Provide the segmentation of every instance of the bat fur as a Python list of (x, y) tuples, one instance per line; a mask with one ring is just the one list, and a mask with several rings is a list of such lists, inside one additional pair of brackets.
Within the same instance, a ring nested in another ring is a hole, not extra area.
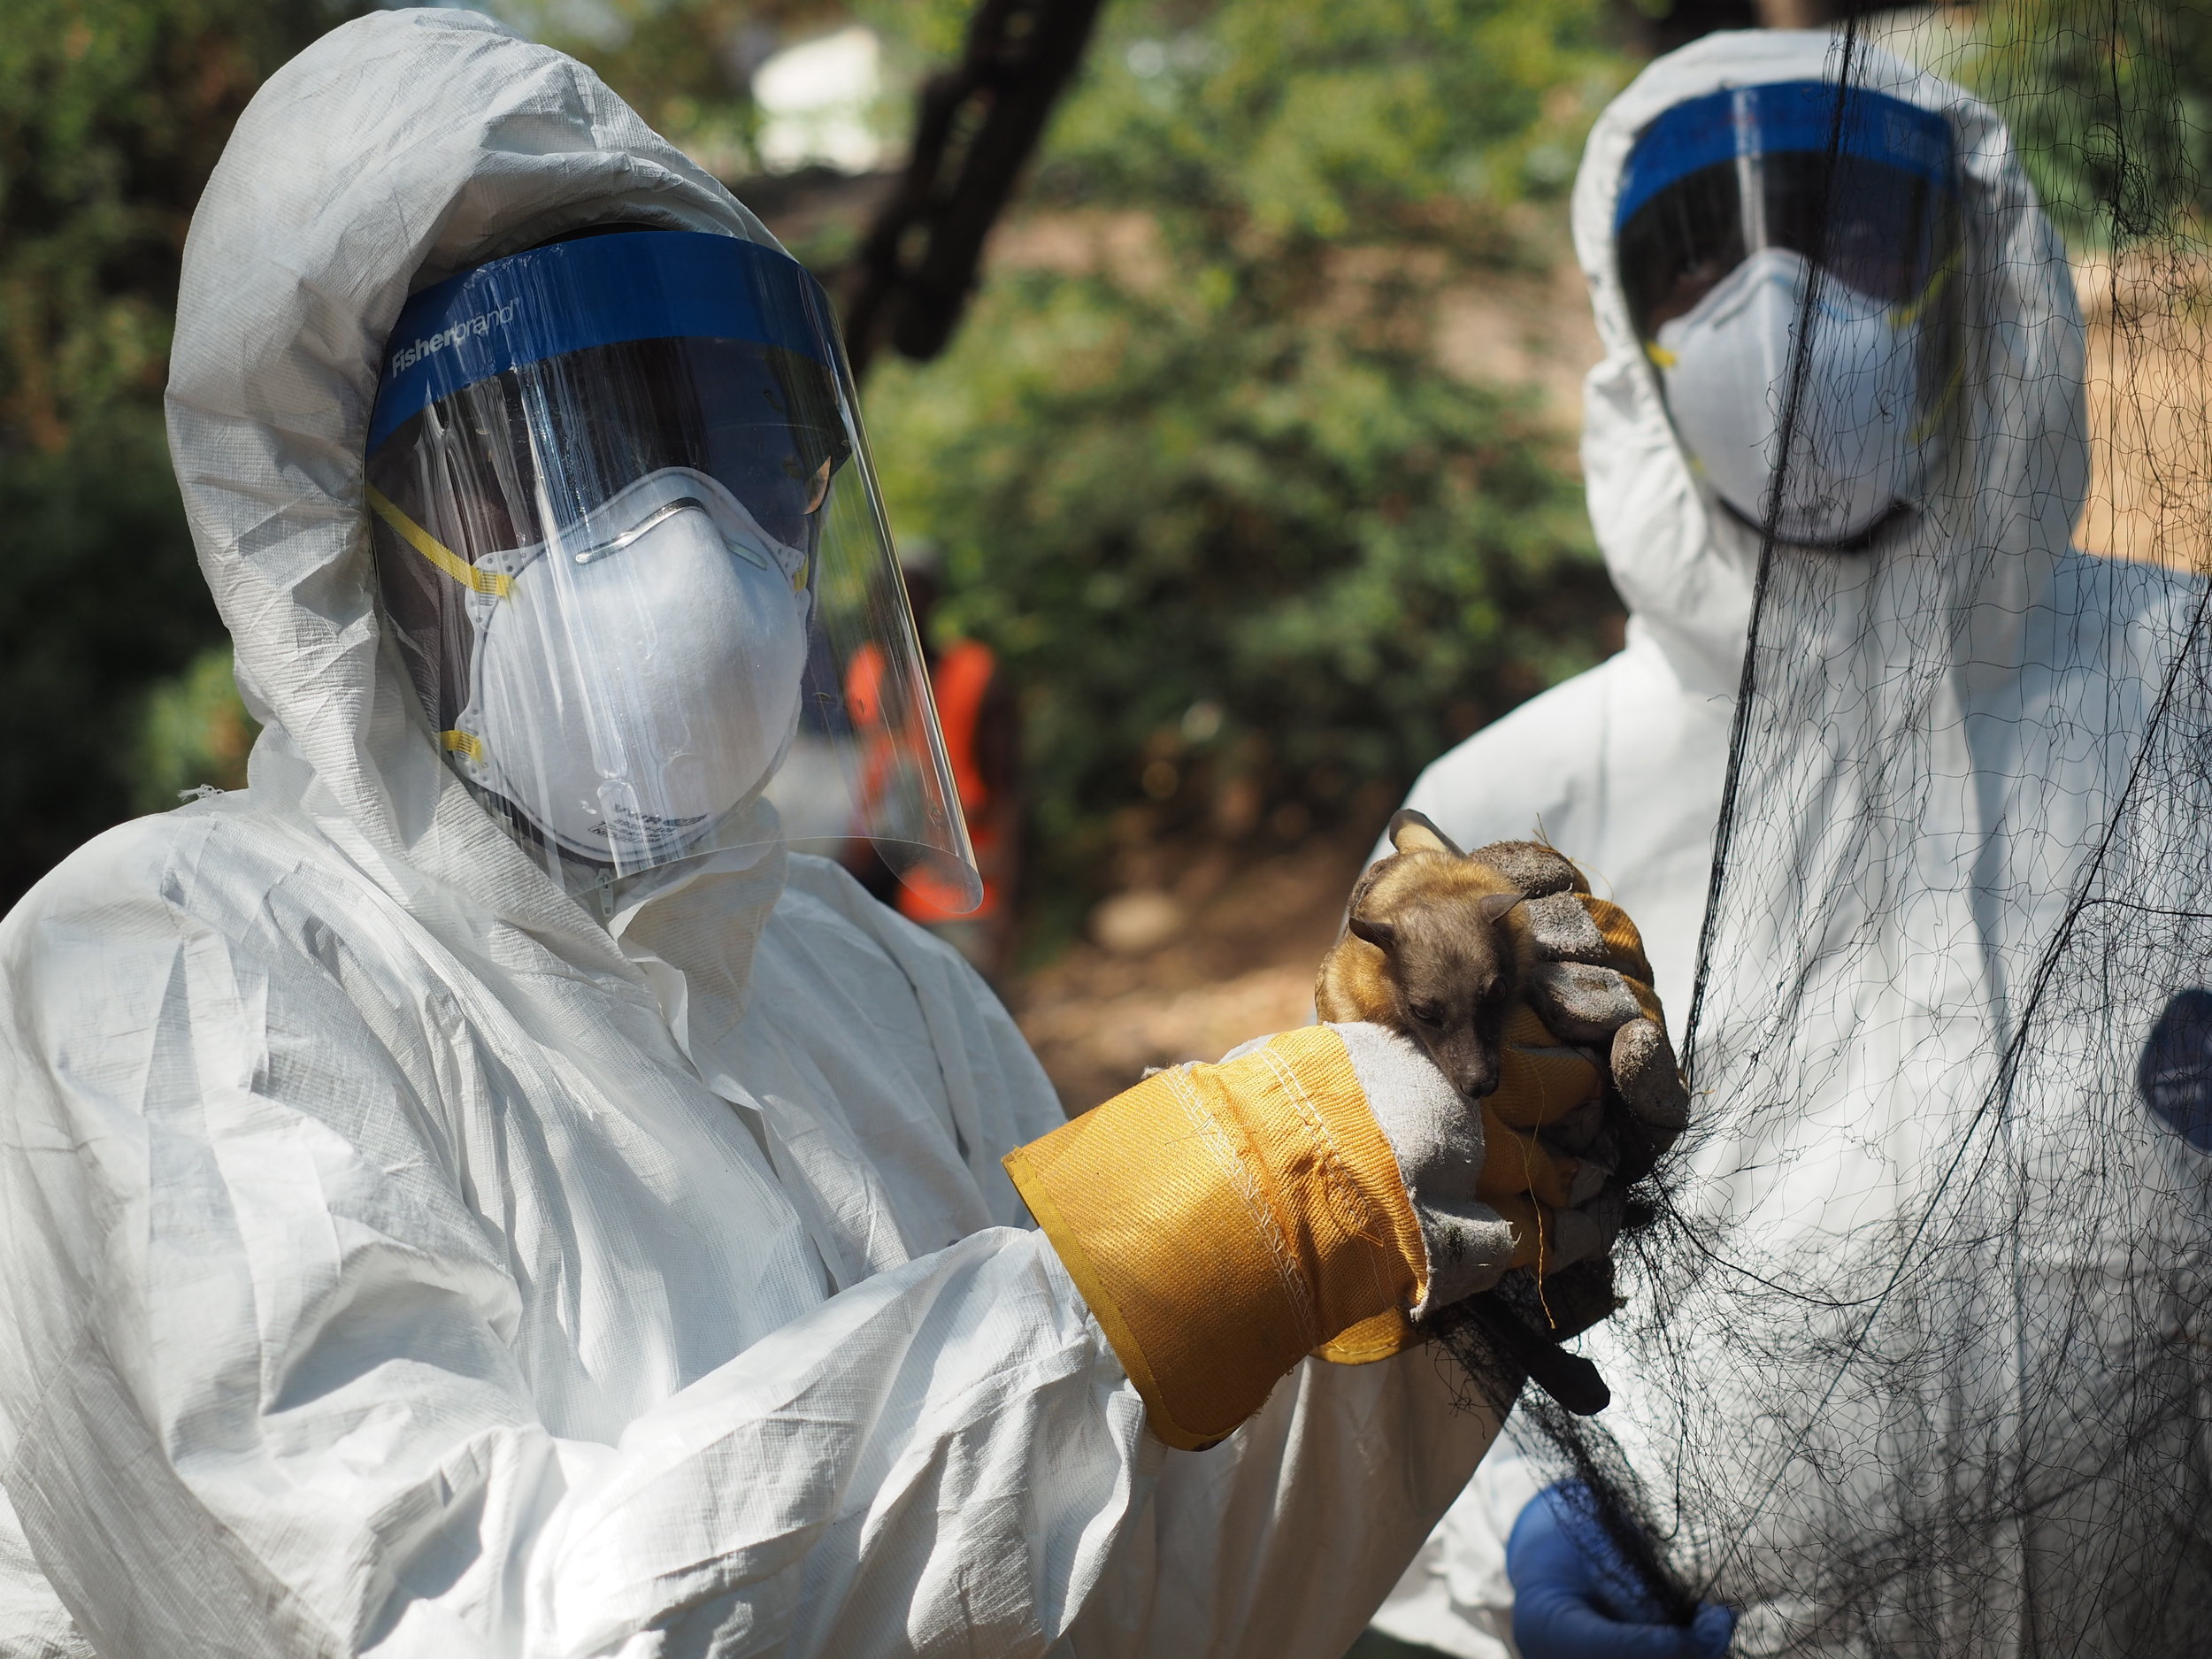
[(1370, 868), (1353, 891), (1343, 935), (1322, 962), (1315, 991), (1317, 1011), (1325, 1022), (1376, 1022), (1417, 1041), (1464, 1097), (1479, 1101), (1498, 1087), (1500, 1046), (1505, 1020), (1527, 977), (1531, 949), (1525, 919), (1517, 911), (1525, 895), (1492, 864), (1465, 855), (1423, 814), (1405, 809), (1393, 818), (1388, 835), (1395, 851)]
[[(1354, 889), (1343, 934), (1323, 962), (1316, 987), (1317, 1011), (1325, 1022), (1375, 1022), (1418, 1041), (1464, 1097), (1477, 1102), (1497, 1089), (1503, 1025), (1529, 974), (1532, 954), (1522, 887), (1486, 858), (1465, 855), (1424, 814), (1403, 809), (1390, 822), (1392, 854), (1373, 865)], [(1446, 1342), (1501, 1405), (1509, 1406), (1524, 1375), (1575, 1416), (1588, 1416), (1606, 1408), (1610, 1392), (1591, 1362), (1555, 1346), (1559, 1338), (1604, 1317), (1616, 1307), (1609, 1263), (1581, 1263), (1551, 1277), (1555, 1310), (1525, 1267), (1508, 1274), (1498, 1289), (1471, 1296), (1442, 1316), (1457, 1331)], [(1532, 843), (1500, 843), (1479, 850), (1509, 864), (1557, 865), (1557, 855)], [(1507, 1369), (1503, 1386), (1494, 1384), (1493, 1366), (1502, 1361)], [(1540, 892), (1551, 890), (1548, 874), (1535, 880)]]

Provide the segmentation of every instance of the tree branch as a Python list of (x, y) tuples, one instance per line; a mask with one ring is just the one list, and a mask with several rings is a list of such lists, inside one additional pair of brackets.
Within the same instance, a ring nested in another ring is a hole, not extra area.
[(878, 216), (841, 281), (847, 346), (856, 377), (886, 343), (913, 360), (926, 361), (941, 353), (956, 330), (975, 284), (984, 244), (1041, 137), (1053, 108), (1079, 65), (1103, 0), (981, 0), (972, 19), (962, 62), (926, 81), (918, 101), (912, 154), (899, 187)]

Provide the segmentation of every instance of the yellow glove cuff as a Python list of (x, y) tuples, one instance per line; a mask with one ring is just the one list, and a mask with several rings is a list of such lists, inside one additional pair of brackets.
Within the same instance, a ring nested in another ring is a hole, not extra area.
[(1368, 1318), (1417, 1302), (1426, 1289), (1426, 1250), (1391, 1146), (1371, 1115), (1342, 1039), (1323, 1025), (1286, 1033), (1230, 1063), (1168, 1069), (1009, 1156), (1003, 1163), (1146, 1402), (1153, 1430), (1172, 1447), (1194, 1449), (1224, 1438), (1260, 1408), (1275, 1385), (1309, 1351)]

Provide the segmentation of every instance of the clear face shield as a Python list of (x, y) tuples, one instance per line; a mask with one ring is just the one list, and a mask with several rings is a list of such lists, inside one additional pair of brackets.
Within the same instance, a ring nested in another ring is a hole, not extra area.
[(1739, 517), (1797, 544), (1838, 546), (1860, 539), (1899, 509), (1917, 504), (1943, 452), (1946, 422), (1959, 374), (1956, 309), (1961, 241), (1951, 127), (1941, 116), (1882, 94), (1816, 81), (1728, 88), (1671, 108), (1639, 135), (1623, 178), (1615, 223), (1619, 270), (1632, 322), (1657, 373), (1676, 434), (1710, 488)]
[(776, 839), (871, 841), (899, 875), (972, 908), (981, 890), (827, 297), (806, 271), (782, 253), (743, 240), (695, 233), (629, 231), (565, 241), (487, 264), (414, 296), (395, 326), (371, 427), (366, 472), (380, 592), (400, 651), (449, 765), (557, 878), (580, 893), (676, 861)]

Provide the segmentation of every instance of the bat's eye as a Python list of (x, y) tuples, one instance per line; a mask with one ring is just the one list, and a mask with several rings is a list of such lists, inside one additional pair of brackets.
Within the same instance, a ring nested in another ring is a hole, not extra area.
[(1409, 1011), (1417, 1021), (1428, 1025), (1440, 1025), (1444, 1017), (1444, 1011), (1440, 1006), (1432, 1002), (1422, 1002), (1410, 1004)]

